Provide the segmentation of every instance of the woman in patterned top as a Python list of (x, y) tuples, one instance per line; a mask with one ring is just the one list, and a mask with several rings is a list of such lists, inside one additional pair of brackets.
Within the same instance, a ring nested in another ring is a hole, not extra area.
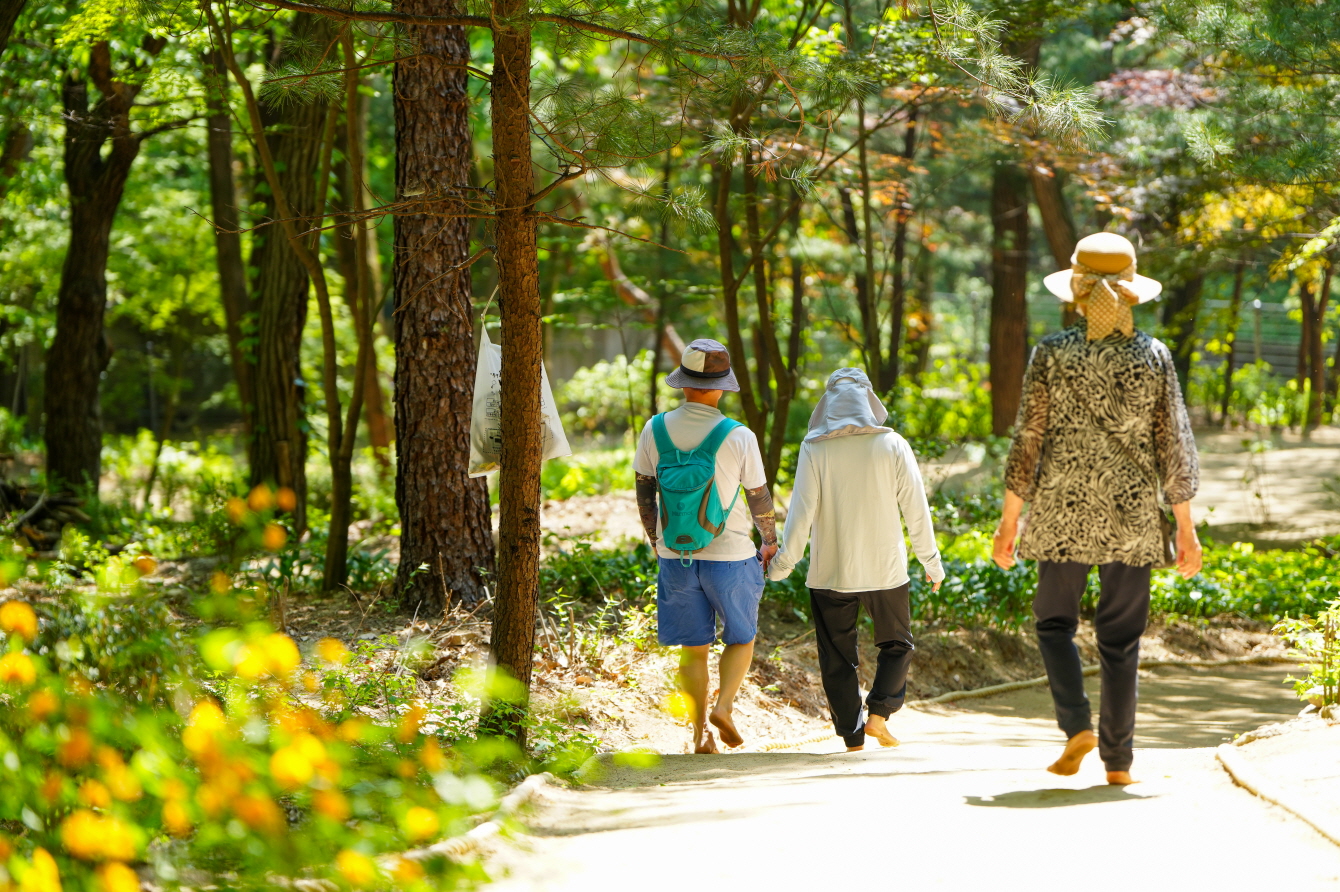
[[(1038, 636), (1059, 723), (1068, 740), (1064, 753), (1048, 770), (1059, 775), (1075, 775), (1084, 756), (1097, 745), (1111, 784), (1131, 784), (1139, 641), (1147, 623), (1151, 570), (1167, 561), (1158, 505), (1159, 490), (1176, 517), (1176, 566), (1186, 579), (1200, 571), (1201, 550), (1191, 517), (1190, 502), (1198, 488), (1198, 458), (1170, 351), (1163, 343), (1134, 328), (1131, 306), (1157, 298), (1161, 284), (1135, 273), (1135, 250), (1127, 238), (1103, 232), (1079, 241), (1070, 269), (1046, 276), (1045, 286), (1064, 301), (1072, 301), (1083, 317), (1076, 325), (1041, 340), (1031, 356), (1005, 477), (1007, 490), (1001, 522), (994, 537), (993, 558), (1003, 568), (1014, 566), (1016, 537), (1020, 556), (1038, 561), (1038, 587), (1034, 604)], [(1100, 599), (1094, 623), (1101, 663), (1101, 706), (1098, 737), (1094, 735), (1079, 653), (1074, 644), (1080, 601), (1093, 565), (1099, 569)], [(1017, 537), (1023, 503), (1031, 504), (1024, 533)]]

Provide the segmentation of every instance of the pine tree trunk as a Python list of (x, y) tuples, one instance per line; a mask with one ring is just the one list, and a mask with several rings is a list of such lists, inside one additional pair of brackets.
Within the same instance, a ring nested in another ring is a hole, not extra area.
[[(395, 216), (393, 274), (396, 309), (393, 316), (396, 362), (394, 386), (397, 461), (396, 496), (401, 522), (400, 557), (397, 585), (401, 605), (427, 615), (444, 609), (453, 597), (471, 604), (483, 596), (485, 577), (495, 568), (490, 508), (486, 481), (468, 478), (469, 435), (476, 361), (472, 327), (470, 270), (451, 271), (470, 256), (470, 220), (445, 214), (461, 211), (462, 188), (469, 184), (472, 152), (466, 72), (458, 67), (469, 60), (469, 44), (463, 28), (407, 28), (407, 36), (423, 57), (395, 66), (396, 196), (424, 192), (435, 199), (421, 214)], [(398, 0), (398, 12), (441, 15), (454, 9), (442, 0)]]
[(1015, 164), (1001, 163), (995, 169), (991, 199), (991, 211), (993, 227), (992, 250), (992, 297), (988, 348), (992, 402), (992, 428), (995, 435), (1004, 436), (1014, 424), (1022, 393), (1022, 382), (1027, 359), (1027, 319), (1026, 286), (1029, 251), (1029, 223), (1025, 176)]
[[(497, 668), (518, 680), (528, 694), (532, 674), (538, 580), (540, 524), (541, 412), (540, 397), (542, 342), (536, 224), (533, 203), (534, 177), (531, 154), (530, 99), (531, 33), (524, 0), (493, 0), (494, 67), (491, 96), (496, 197), (496, 256), (499, 273), (503, 347), (501, 388), (502, 438), (500, 469), (499, 580), (492, 631), (492, 658)], [(511, 737), (524, 745), (524, 702), (494, 700), (480, 725), (487, 730)]]
[[(257, 335), (255, 385), (255, 431), (249, 452), (251, 481), (292, 489), (297, 499), (292, 521), (298, 534), (306, 530), (306, 475), (307, 436), (303, 428), (305, 387), (299, 383), (301, 336), (306, 319), (309, 290), (308, 271), (287, 242), (281, 226), (274, 223), (256, 231), (250, 265), (256, 270), (252, 288), (257, 310)], [(296, 215), (307, 218), (317, 211), (317, 176), (328, 103), (319, 98), (309, 102), (289, 100), (274, 104), (262, 102), (262, 114), (281, 184)], [(332, 29), (327, 18), (301, 13), (294, 18), (294, 36), (310, 41), (328, 41)], [(260, 218), (271, 221), (276, 215), (273, 197), (262, 181), (256, 198), (265, 204)]]
[[(114, 218), (142, 138), (131, 130), (129, 115), (140, 86), (113, 80), (110, 45), (101, 41), (91, 47), (87, 75), (100, 86), (101, 98), (90, 107), (88, 81), (71, 76), (64, 82), (62, 94), (65, 121), (64, 148), (64, 175), (70, 199), (70, 243), (65, 256), (57, 298), (55, 335), (46, 356), (44, 401), (48, 480), (51, 489), (86, 486), (96, 495), (100, 473), (101, 425), (99, 383), (111, 353), (103, 332), (106, 301), (106, 269)], [(156, 56), (166, 41), (147, 39), (143, 49)]]
[(254, 366), (243, 346), (245, 317), (253, 311), (247, 288), (245, 264), (243, 258), (237, 192), (233, 168), (234, 162), (231, 122), (228, 106), (228, 75), (220, 53), (211, 50), (202, 56), (207, 99), (206, 134), (209, 179), (218, 275), (231, 363), (238, 390), (244, 430), (249, 442), (254, 430)]

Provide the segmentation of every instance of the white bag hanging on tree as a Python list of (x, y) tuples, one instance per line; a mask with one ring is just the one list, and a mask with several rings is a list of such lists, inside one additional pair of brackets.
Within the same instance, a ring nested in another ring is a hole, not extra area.
[[(498, 470), (501, 452), (502, 432), (501, 388), (502, 348), (492, 343), (484, 328), (478, 354), (473, 400), (471, 427), (469, 476), (478, 477)], [(542, 364), (541, 394), (542, 460), (573, 454), (562, 427), (545, 369)]]

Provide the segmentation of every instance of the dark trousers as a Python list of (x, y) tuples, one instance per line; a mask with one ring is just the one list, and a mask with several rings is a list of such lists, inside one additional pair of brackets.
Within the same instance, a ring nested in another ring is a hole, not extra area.
[[(1139, 640), (1146, 627), (1149, 609), (1151, 568), (1114, 562), (1099, 566), (1100, 596), (1094, 623), (1101, 665), (1101, 704), (1099, 722), (1099, 754), (1108, 771), (1128, 771), (1132, 763), (1138, 680)], [(1081, 597), (1086, 589), (1090, 567), (1077, 562), (1038, 562), (1038, 587), (1034, 605), (1038, 637), (1060, 728), (1069, 738), (1092, 727), (1090, 705), (1084, 686), (1081, 657), (1074, 643)]]
[(870, 713), (886, 718), (902, 707), (905, 699), (907, 674), (914, 645), (910, 632), (909, 584), (892, 589), (850, 593), (818, 589), (810, 589), (822, 682), (836, 731), (848, 746), (863, 746), (865, 737), (861, 697), (857, 671), (859, 661), (857, 627), (859, 608), (863, 605), (873, 621), (875, 642), (879, 650), (876, 672), (871, 689), (865, 701)]

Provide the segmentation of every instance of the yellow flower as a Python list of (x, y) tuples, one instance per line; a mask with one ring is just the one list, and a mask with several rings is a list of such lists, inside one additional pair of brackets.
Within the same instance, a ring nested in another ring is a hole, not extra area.
[(14, 683), (24, 687), (33, 684), (36, 679), (36, 668), (33, 662), (27, 654), (18, 652), (12, 652), (0, 657), (0, 682)]
[(98, 876), (103, 892), (139, 892), (140, 886), (139, 878), (135, 871), (122, 863), (116, 862), (110, 862), (102, 867), (98, 872)]
[(272, 633), (261, 640), (261, 649), (264, 653), (269, 671), (277, 677), (286, 677), (292, 674), (301, 661), (301, 657), (298, 648), (291, 638), (281, 633)]
[(20, 881), (19, 888), (22, 892), (61, 892), (61, 886), (59, 870), (53, 857), (44, 848), (37, 848), (33, 854), (31, 866)]
[(316, 646), (316, 650), (321, 659), (329, 663), (342, 664), (348, 659), (349, 652), (343, 643), (336, 639), (328, 637), (320, 640)]
[(269, 832), (275, 832), (282, 828), (284, 819), (282, 814), (273, 801), (261, 795), (243, 794), (233, 802), (233, 809), (237, 817), (253, 829)]
[(197, 756), (212, 748), (227, 726), (226, 718), (217, 704), (210, 700), (203, 700), (194, 707), (182, 735), (182, 742), (188, 751)]
[(347, 800), (339, 791), (331, 790), (320, 790), (313, 795), (313, 806), (318, 813), (334, 821), (342, 822), (348, 818), (350, 810)]
[(426, 808), (415, 806), (407, 811), (403, 823), (406, 834), (411, 840), (419, 841), (434, 837), (440, 829), (440, 822), (437, 814)]
[(418, 735), (420, 725), (426, 713), (421, 704), (414, 702), (401, 719), (397, 731), (397, 739), (402, 743), (407, 743), (411, 741)]
[(240, 525), (246, 517), (247, 509), (247, 505), (245, 501), (238, 497), (231, 497), (226, 501), (225, 510), (229, 519), (234, 525)]
[(192, 827), (192, 822), (184, 805), (179, 801), (175, 799), (165, 803), (162, 812), (163, 823), (168, 832), (175, 836), (182, 837), (188, 835)]
[(446, 757), (436, 739), (430, 736), (422, 748), (420, 754), (420, 761), (428, 772), (435, 774), (445, 769), (447, 762)]
[(300, 734), (288, 745), (276, 751), (272, 756), (270, 762), (270, 774), (281, 786), (289, 789), (304, 785), (311, 781), (318, 765), (326, 761), (326, 752), (320, 741), (310, 734)]
[(423, 868), (417, 863), (402, 857), (398, 859), (393, 870), (393, 876), (400, 884), (411, 884), (423, 878), (424, 874)]
[(249, 508), (254, 511), (258, 512), (266, 510), (273, 506), (274, 502), (273, 495), (270, 489), (264, 484), (260, 484), (253, 488), (248, 497), (247, 502)]
[(105, 785), (95, 779), (88, 779), (80, 787), (78, 791), (78, 797), (81, 803), (91, 808), (104, 809), (111, 805), (111, 793)]
[(17, 634), (30, 642), (35, 639), (37, 632), (37, 617), (30, 605), (25, 602), (11, 599), (0, 606), (0, 628), (7, 632)]
[(693, 710), (693, 699), (682, 692), (675, 692), (663, 698), (661, 702), (661, 709), (676, 720), (681, 722), (689, 719)]
[(339, 872), (354, 886), (368, 886), (376, 879), (376, 871), (374, 863), (365, 855), (347, 849), (338, 853), (336, 857), (336, 866)]
[(60, 830), (62, 843), (70, 854), (83, 860), (106, 860), (131, 861), (136, 856), (136, 845), (129, 827), (113, 816), (99, 816), (86, 809), (79, 809), (62, 822)]
[(281, 511), (288, 512), (294, 511), (297, 505), (297, 495), (291, 488), (285, 487), (281, 487), (276, 494), (276, 505)]
[(129, 768), (123, 765), (112, 765), (105, 770), (104, 778), (112, 796), (118, 800), (128, 802), (136, 801), (142, 797), (142, 788), (138, 778)]
[(339, 737), (346, 742), (353, 743), (361, 742), (369, 729), (369, 722), (365, 719), (356, 717), (347, 720), (339, 725), (338, 732)]
[(287, 531), (277, 523), (267, 523), (262, 533), (261, 539), (263, 547), (270, 551), (277, 551), (284, 546), (287, 540)]
[(210, 582), (211, 589), (217, 594), (225, 594), (231, 589), (232, 585), (231, 577), (225, 572), (221, 571), (216, 571), (211, 575)]

